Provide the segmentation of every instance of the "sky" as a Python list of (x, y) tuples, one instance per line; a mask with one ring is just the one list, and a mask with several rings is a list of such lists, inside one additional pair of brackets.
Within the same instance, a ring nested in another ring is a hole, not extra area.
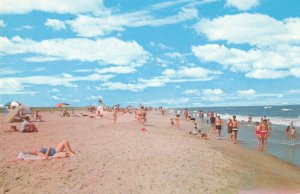
[(29, 106), (51, 106), (63, 102), (76, 106), (95, 105), (100, 97), (108, 105), (122, 104), (122, 106), (143, 104), (147, 106), (182, 107), (239, 106), (272, 105), (285, 105), (300, 104), (300, 1), (296, 0), (175, 0), (171, 1), (155, 0), (44, 0), (0, 0), (0, 106), (13, 100), (21, 102)]

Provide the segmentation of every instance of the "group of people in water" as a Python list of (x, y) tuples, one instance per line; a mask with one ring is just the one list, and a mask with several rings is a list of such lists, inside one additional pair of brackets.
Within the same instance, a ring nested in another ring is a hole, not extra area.
[[(221, 130), (226, 127), (227, 127), (228, 138), (227, 139), (232, 141), (234, 144), (238, 144), (238, 132), (241, 124), (244, 124), (244, 121), (238, 121), (235, 115), (227, 119), (226, 122), (222, 120), (221, 116), (213, 112), (207, 112), (206, 117), (206, 121), (210, 128), (209, 136), (215, 135), (218, 140), (222, 139), (221, 138)], [(267, 141), (271, 134), (271, 130), (272, 124), (269, 119), (265, 116), (261, 118), (260, 122), (253, 122), (252, 115), (249, 115), (248, 122), (248, 127), (254, 123), (254, 133), (257, 139), (258, 146), (263, 146), (267, 144)], [(200, 120), (200, 124), (203, 125), (204, 116), (204, 112), (199, 110), (198, 114), (191, 115), (187, 108), (181, 111), (181, 113), (185, 121), (189, 121), (193, 123), (194, 129), (188, 133), (195, 135), (202, 131), (197, 128), (197, 123), (195, 119), (195, 115), (198, 115)], [(285, 128), (285, 134), (289, 137), (292, 142), (295, 142), (296, 136), (296, 129), (292, 121), (291, 124)], [(179, 119), (180, 115), (177, 111), (176, 117), (171, 119), (171, 125), (179, 126)]]

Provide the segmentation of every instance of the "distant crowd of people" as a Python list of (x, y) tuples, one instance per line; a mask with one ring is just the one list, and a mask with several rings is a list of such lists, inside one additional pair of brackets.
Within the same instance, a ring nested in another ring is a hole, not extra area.
[[(244, 120), (238, 121), (236, 116), (229, 117), (226, 122), (222, 120), (221, 116), (213, 112), (206, 112), (206, 123), (210, 126), (210, 130), (209, 134), (206, 134), (207, 138), (212, 135), (215, 135), (217, 139), (221, 140), (221, 130), (225, 127), (222, 125), (226, 125), (228, 135), (227, 139), (232, 141), (234, 144), (238, 144), (238, 132), (240, 128), (240, 124), (244, 124)], [(267, 144), (267, 140), (271, 135), (271, 130), (272, 124), (269, 119), (265, 116), (261, 118), (260, 122), (253, 122), (253, 116), (249, 114), (248, 121), (247, 121), (249, 125), (254, 123), (254, 133), (257, 139), (258, 146), (263, 146)], [(182, 115), (184, 120), (187, 122), (191, 122), (194, 129), (188, 132), (194, 135), (201, 134), (201, 130), (197, 128), (197, 123), (194, 115), (199, 115), (200, 124), (203, 124), (204, 118), (204, 111), (199, 111), (197, 114), (191, 114), (189, 110), (186, 107), (184, 110), (176, 112), (175, 118), (171, 118), (170, 122), (172, 126), (179, 127), (180, 116)], [(285, 133), (292, 142), (295, 142), (296, 138), (296, 129), (292, 121), (291, 124), (285, 128)]]

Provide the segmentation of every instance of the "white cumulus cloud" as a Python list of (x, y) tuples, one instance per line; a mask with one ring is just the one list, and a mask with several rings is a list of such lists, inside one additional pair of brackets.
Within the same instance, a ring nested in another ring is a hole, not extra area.
[(160, 18), (157, 18), (153, 16), (152, 12), (146, 10), (133, 12), (131, 13), (119, 14), (111, 15), (113, 14), (103, 15), (98, 17), (83, 15), (78, 15), (76, 19), (67, 21), (65, 22), (70, 25), (72, 30), (78, 34), (79, 36), (86, 37), (102, 36), (110, 33), (116, 31), (120, 32), (125, 30), (128, 27), (156, 26), (162, 26), (181, 22), (192, 19), (197, 17), (198, 13), (197, 9), (191, 7), (187, 8), (183, 7), (177, 14), (177, 15)]
[(73, 76), (69, 74), (59, 74), (61, 75), (49, 76), (40, 76), (18, 77), (9, 77), (1, 78), (0, 81), (0, 88), (1, 92), (8, 94), (10, 93), (12, 94), (16, 92), (20, 92), (24, 90), (26, 85), (26, 87), (28, 87), (32, 85), (39, 85), (58, 86), (73, 87), (77, 87), (76, 83), (74, 82), (83, 81), (104, 82), (109, 80), (109, 79), (113, 77), (112, 75), (105, 75), (93, 74), (86, 76)]
[(141, 91), (147, 88), (153, 88), (166, 86), (169, 83), (195, 82), (204, 81), (208, 81), (214, 79), (223, 72), (217, 71), (215, 71), (207, 69), (200, 67), (189, 67), (185, 66), (175, 70), (177, 69), (167, 69), (163, 71), (161, 76), (157, 76), (152, 78), (144, 79), (146, 78), (141, 78), (131, 83), (113, 82), (108, 82), (104, 83), (101, 85), (104, 89), (111, 90), (124, 90), (136, 92)]
[(38, 11), (58, 13), (62, 14), (69, 13), (73, 14), (91, 12), (98, 12), (104, 9), (103, 2), (102, 0), (63, 0), (64, 1), (58, 0), (50, 0), (46, 1), (36, 0), (1, 0), (0, 3), (0, 15), (3, 14), (23, 14), (28, 13), (32, 11)]
[(260, 0), (227, 0), (226, 2), (226, 6), (231, 7), (235, 7), (240, 10), (243, 11), (249, 10), (253, 8), (258, 6), (260, 2)]
[(200, 90), (196, 89), (189, 89), (191, 90), (187, 90), (183, 91), (183, 94), (192, 95), (200, 95), (201, 94)]
[(0, 28), (2, 28), (6, 26), (3, 20), (0, 20)]
[(258, 70), (254, 70), (246, 74), (246, 77), (254, 78), (259, 79), (274, 79), (283, 78), (291, 74), (287, 71), (276, 71), (269, 69), (256, 69)]
[(46, 23), (45, 21), (45, 26), (47, 26), (53, 29), (58, 31), (59, 30), (65, 30), (66, 28), (66, 27), (63, 21), (55, 19), (47, 19)]
[(238, 94), (244, 96), (248, 96), (251, 95), (249, 96), (254, 95), (256, 94), (256, 91), (253, 89), (248, 89), (250, 90), (242, 90), (238, 91)]
[(126, 42), (116, 38), (108, 38), (92, 40), (81, 38), (59, 39), (53, 39), (38, 41), (40, 42), (29, 39), (23, 39), (19, 37), (14, 37), (10, 39), (0, 36), (0, 55), (12, 55), (30, 53), (38, 55), (36, 56), (26, 58), (27, 61), (35, 62), (36, 61), (53, 61), (62, 60), (69, 61), (74, 60), (86, 62), (93, 62), (97, 61), (109, 64), (119, 65), (142, 66), (147, 60), (150, 54), (144, 50), (136, 41), (130, 41)]
[(199, 23), (195, 25), (196, 32), (206, 35), (207, 38), (212, 41), (227, 41), (228, 43), (241, 44), (246, 44), (260, 46), (265, 46), (287, 44), (299, 44), (300, 40), (300, 18), (288, 18), (281, 21), (271, 17), (267, 15), (259, 14), (255, 14), (243, 13), (241, 14), (231, 15), (227, 15), (212, 19), (202, 19)]

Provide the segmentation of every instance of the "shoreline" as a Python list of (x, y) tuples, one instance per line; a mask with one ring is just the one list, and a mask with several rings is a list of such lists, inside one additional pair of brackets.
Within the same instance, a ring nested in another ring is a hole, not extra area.
[[(224, 193), (238, 193), (260, 191), (282, 193), (293, 193), (300, 192), (300, 168), (287, 163), (266, 154), (224, 141), (220, 142), (212, 138), (208, 140), (203, 140), (198, 136), (194, 137), (188, 134), (191, 124), (181, 119), (181, 124), (179, 129), (170, 126), (169, 122), (172, 115), (161, 116), (157, 111), (149, 112), (148, 121), (145, 127), (147, 131), (141, 131), (140, 126), (134, 120), (134, 114), (120, 115), (115, 126), (111, 118), (111, 113), (105, 113), (104, 118), (71, 117), (63, 118), (58, 116), (59, 112), (51, 113), (41, 113), (46, 122), (35, 122), (40, 131), (34, 134), (12, 133), (4, 133), (3, 130), (10, 125), (1, 121), (0, 144), (3, 151), (0, 157), (0, 188), (9, 193), (66, 193), (70, 192), (81, 193)], [(70, 158), (44, 161), (19, 161), (15, 163), (9, 163), (19, 152), (45, 146), (54, 145), (63, 139), (70, 140), (71, 147), (75, 149), (76, 155)]]

